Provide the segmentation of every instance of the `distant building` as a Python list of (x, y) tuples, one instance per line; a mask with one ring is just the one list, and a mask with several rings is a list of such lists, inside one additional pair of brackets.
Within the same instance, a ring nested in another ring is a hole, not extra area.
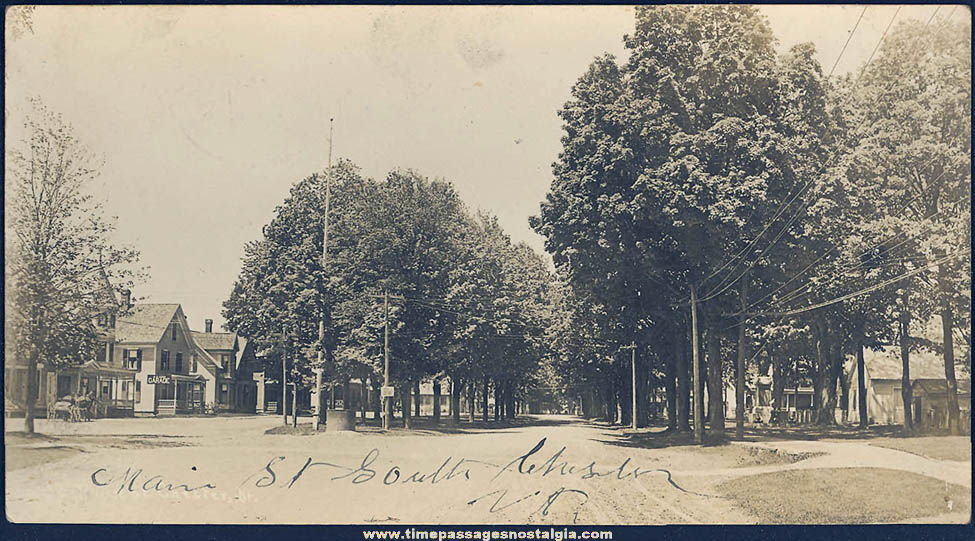
[[(902, 389), (902, 365), (899, 346), (885, 346), (876, 351), (868, 349), (864, 350), (864, 367), (868, 422), (872, 424), (902, 424), (904, 420)], [(944, 426), (946, 418), (946, 388), (943, 356), (924, 348), (910, 352), (910, 374), (913, 397), (913, 418), (921, 420), (922, 425)], [(856, 358), (852, 356), (847, 359), (846, 369), (850, 392), (848, 404), (848, 419), (855, 423), (859, 418), (858, 379)], [(956, 380), (958, 384), (958, 401), (964, 417), (970, 409), (970, 379), (959, 364), (956, 368)]]
[[(212, 333), (212, 321), (207, 320), (205, 332), (191, 331), (180, 304), (161, 304), (147, 303), (130, 306), (127, 293), (117, 307), (110, 306), (96, 318), (95, 326), (100, 344), (93, 359), (81, 359), (73, 366), (54, 371), (39, 367), (40, 388), (37, 412), (43, 416), (50, 404), (59, 399), (74, 395), (95, 395), (97, 416), (168, 415), (213, 412), (255, 412), (256, 386), (250, 371), (237, 369), (253, 354), (235, 333)], [(23, 362), (8, 355), (5, 371), (6, 414), (22, 414), (26, 393), (25, 377), (26, 367)]]
[(214, 405), (217, 410), (254, 413), (256, 402), (256, 384), (248, 371), (241, 372), (240, 368), (245, 355), (252, 355), (247, 346), (247, 341), (232, 332), (213, 332), (211, 319), (206, 319), (204, 332), (192, 331), (192, 338), (214, 361), (215, 373), (210, 381), (214, 388)]

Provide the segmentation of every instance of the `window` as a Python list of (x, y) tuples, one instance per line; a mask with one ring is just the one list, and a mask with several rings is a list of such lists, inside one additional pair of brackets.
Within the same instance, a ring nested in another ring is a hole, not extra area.
[(137, 370), (141, 370), (141, 349), (137, 349), (135, 350), (123, 350), (124, 364), (125, 368)]
[(172, 324), (172, 340), (175, 341), (177, 340), (177, 325), (174, 321)]
[(229, 384), (223, 383), (220, 387), (220, 402), (223, 403), (227, 403), (228, 385)]
[(227, 354), (221, 354), (221, 365), (224, 369), (227, 374), (230, 374), (231, 370), (230, 356)]
[(183, 357), (182, 352), (177, 352), (175, 355), (175, 372), (182, 372), (183, 368)]
[(193, 353), (192, 358), (192, 372), (195, 372), (194, 373), (198, 371), (198, 362), (197, 355)]
[(97, 317), (97, 324), (102, 327), (106, 326), (107, 324), (107, 318), (106, 314), (99, 314)]
[(141, 402), (141, 381), (136, 380), (135, 385), (135, 401), (137, 402)]
[(113, 314), (109, 316), (109, 326), (114, 329), (116, 325), (116, 316)]
[(160, 369), (168, 371), (169, 369), (169, 350), (162, 350), (161, 352), (160, 365)]
[(114, 360), (114, 343), (109, 343), (108, 364), (112, 364)]

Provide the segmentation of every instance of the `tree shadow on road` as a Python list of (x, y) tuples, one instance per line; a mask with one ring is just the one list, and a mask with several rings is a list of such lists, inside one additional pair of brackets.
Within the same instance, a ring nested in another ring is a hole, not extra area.
[[(723, 438), (705, 431), (704, 446), (715, 446), (727, 444), (733, 441), (756, 442), (789, 441), (850, 440), (868, 440), (886, 437), (907, 437), (900, 426), (893, 425), (875, 426), (862, 430), (857, 427), (839, 426), (789, 426), (781, 427), (760, 425), (754, 426), (746, 426), (743, 440), (734, 440), (734, 425), (727, 426)], [(600, 423), (596, 425), (604, 429), (604, 438), (594, 440), (610, 445), (633, 448), (656, 449), (696, 445), (692, 432), (669, 430), (665, 426), (659, 425), (633, 430), (627, 427)]]
[[(502, 432), (509, 433), (518, 432), (527, 427), (547, 427), (562, 426), (578, 423), (578, 420), (568, 417), (520, 416), (514, 419), (500, 419), (496, 422), (492, 418), (487, 421), (479, 418), (472, 422), (463, 417), (459, 423), (448, 417), (443, 417), (437, 422), (431, 417), (411, 417), (411, 429), (404, 429), (401, 416), (394, 419), (392, 429), (387, 433), (395, 435), (441, 435), (464, 434), (493, 433)], [(378, 432), (382, 429), (371, 420), (366, 425), (358, 424), (355, 430), (365, 432)]]

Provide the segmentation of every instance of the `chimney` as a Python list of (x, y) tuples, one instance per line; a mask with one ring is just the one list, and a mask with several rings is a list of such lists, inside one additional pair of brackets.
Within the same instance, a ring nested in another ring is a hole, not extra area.
[(122, 292), (122, 305), (123, 309), (131, 308), (132, 304), (131, 303), (131, 290), (125, 288)]
[(213, 321), (212, 319), (206, 319), (205, 322), (205, 332), (208, 333), (212, 333)]

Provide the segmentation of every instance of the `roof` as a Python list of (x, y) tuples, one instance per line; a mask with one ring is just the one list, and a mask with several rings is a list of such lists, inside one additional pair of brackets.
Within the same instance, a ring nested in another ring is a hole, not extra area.
[[(902, 365), (899, 346), (884, 346), (878, 351), (865, 348), (864, 353), (865, 372), (870, 379), (884, 379), (897, 380), (901, 379)], [(919, 379), (928, 379), (941, 380), (945, 378), (943, 357), (934, 352), (923, 348), (910, 353), (910, 376), (912, 380)], [(855, 356), (849, 356), (847, 362), (848, 370), (851, 374), (855, 371), (856, 361)]]
[(116, 323), (115, 336), (117, 342), (140, 343), (155, 343), (161, 340), (176, 312), (179, 308), (180, 304), (139, 304), (132, 307), (130, 314), (119, 318)]
[(192, 331), (193, 340), (202, 348), (208, 350), (226, 350), (230, 351), (234, 349), (237, 339), (236, 333), (228, 333), (218, 332), (220, 333)]
[(109, 364), (92, 360), (84, 363), (83, 368), (86, 370), (93, 370), (99, 372), (110, 373), (118, 375), (129, 375), (134, 377), (137, 372), (137, 370), (114, 366)]
[[(945, 394), (947, 390), (947, 382), (943, 379), (921, 379), (915, 380), (912, 386), (915, 390), (920, 390), (927, 394)], [(966, 394), (970, 393), (971, 383), (970, 379), (959, 379), (956, 381), (958, 394)]]
[(246, 338), (247, 337), (239, 336), (237, 338), (239, 347), (237, 352), (234, 366), (235, 370), (240, 370), (241, 366), (245, 359), (245, 355), (248, 351), (248, 345), (250, 344)]

